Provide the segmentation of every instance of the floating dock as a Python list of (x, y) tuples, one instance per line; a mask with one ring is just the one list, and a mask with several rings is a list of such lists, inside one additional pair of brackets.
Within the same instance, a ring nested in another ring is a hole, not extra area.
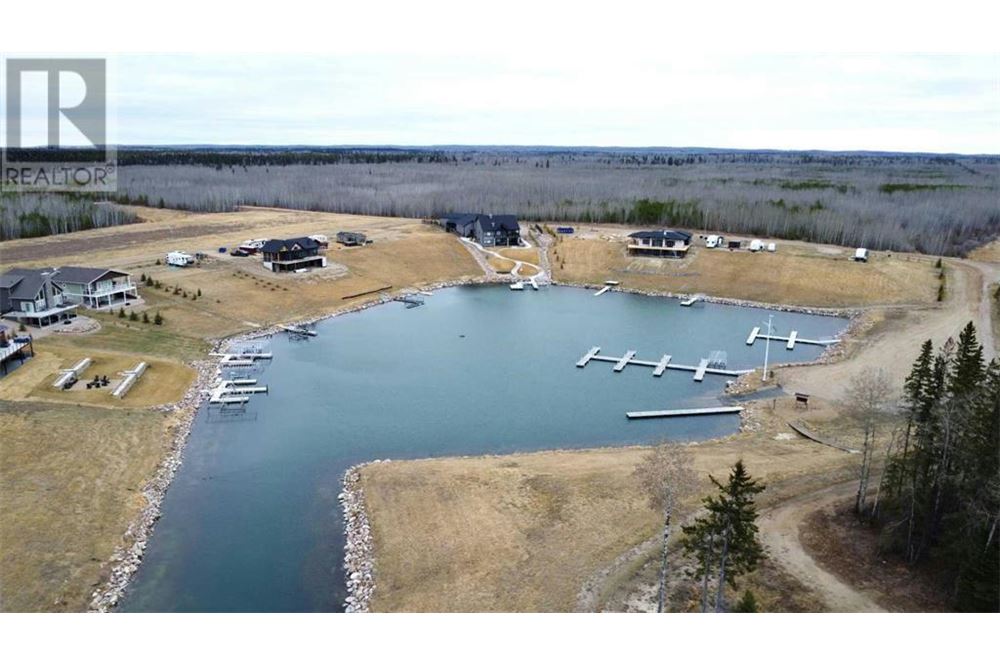
[(671, 355), (666, 355), (665, 353), (655, 368), (653, 372), (654, 377), (660, 377), (665, 371), (672, 357)]
[(700, 301), (701, 297), (699, 295), (695, 295), (684, 299), (680, 303), (681, 306), (689, 307)]
[(693, 408), (691, 409), (678, 409), (647, 411), (634, 411), (626, 412), (626, 416), (631, 419), (662, 418), (727, 414), (738, 413), (742, 412), (743, 407), (736, 406), (728, 407)]
[(818, 340), (814, 339), (798, 338), (798, 331), (792, 331), (789, 336), (769, 335), (760, 333), (760, 327), (754, 327), (751, 331), (746, 341), (746, 345), (753, 345), (757, 339), (782, 341), (786, 343), (786, 349), (792, 350), (796, 344), (804, 344), (822, 346), (828, 346), (840, 342), (839, 339)]
[(316, 336), (318, 335), (316, 331), (308, 329), (301, 327), (289, 326), (281, 325), (280, 328), (285, 331), (296, 335), (305, 336)]
[(609, 291), (612, 287), (611, 285), (607, 285), (603, 287), (598, 291), (594, 293), (594, 296), (600, 296)]
[(540, 289), (535, 276), (533, 276), (529, 278), (529, 282), (532, 287), (536, 291)]
[(600, 347), (595, 346), (590, 349), (577, 363), (577, 367), (582, 368), (586, 366), (588, 362), (596, 356), (600, 352)]
[(613, 369), (616, 372), (621, 372), (629, 362), (633, 359), (637, 352), (636, 350), (628, 350), (623, 357), (618, 360)]
[(623, 370), (629, 365), (643, 366), (653, 368), (653, 375), (660, 378), (667, 369), (688, 371), (695, 374), (694, 381), (702, 381), (706, 374), (711, 374), (735, 377), (752, 372), (752, 369), (738, 370), (730, 370), (711, 367), (708, 358), (703, 358), (697, 366), (683, 364), (671, 363), (672, 355), (663, 355), (659, 361), (644, 360), (635, 358), (636, 350), (628, 350), (623, 357), (600, 355), (600, 346), (594, 346), (576, 362), (577, 368), (585, 368), (590, 361), (599, 361), (613, 363), (615, 373)]
[(220, 382), (209, 394), (209, 402), (212, 404), (242, 404), (248, 402), (251, 394), (262, 393), (268, 393), (268, 389), (266, 385), (258, 385), (257, 380), (251, 379), (245, 379), (241, 380), (232, 380)]

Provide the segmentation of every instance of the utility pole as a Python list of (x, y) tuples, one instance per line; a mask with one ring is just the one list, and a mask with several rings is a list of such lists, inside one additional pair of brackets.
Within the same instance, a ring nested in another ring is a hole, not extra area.
[(765, 346), (765, 355), (762, 382), (767, 382), (767, 373), (769, 354), (769, 348), (772, 332), (772, 322), (773, 314), (770, 314), (767, 322), (767, 329), (768, 335)]

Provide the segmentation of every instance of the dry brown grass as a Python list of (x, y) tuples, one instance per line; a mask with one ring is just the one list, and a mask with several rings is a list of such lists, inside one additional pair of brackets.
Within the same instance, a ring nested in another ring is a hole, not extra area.
[(552, 261), (555, 278), (560, 281), (598, 284), (607, 279), (618, 280), (627, 288), (693, 293), (703, 292), (714, 296), (810, 306), (840, 307), (879, 304), (907, 304), (930, 303), (936, 298), (936, 275), (930, 258), (895, 254), (891, 257), (879, 252), (866, 264), (853, 262), (847, 250), (781, 242), (777, 253), (732, 252), (694, 247), (687, 257), (682, 260), (628, 257), (623, 241), (581, 238), (560, 239), (553, 249)]
[(996, 262), (1000, 263), (1000, 238), (988, 244), (978, 247), (969, 253), (969, 258), (977, 261)]
[(148, 410), (115, 410), (34, 402), (0, 402), (0, 505), (3, 515), (0, 531), (0, 611), (78, 611), (86, 609), (92, 588), (100, 578), (102, 565), (120, 543), (125, 529), (144, 502), (138, 489), (151, 476), (166, 451), (165, 416)]
[[(196, 376), (195, 371), (188, 366), (164, 359), (94, 350), (85, 350), (54, 344), (42, 339), (34, 344), (42, 362), (36, 366), (34, 362), (23, 365), (11, 375), (13, 380), (21, 370), (30, 370), (33, 380), (44, 371), (49, 371), (26, 395), (11, 395), (6, 386), (0, 386), (0, 396), (9, 399), (33, 399), (110, 407), (146, 407), (173, 403), (181, 399)], [(65, 391), (52, 386), (61, 368), (68, 368), (85, 357), (91, 357), (92, 364), (73, 388)], [(135, 367), (141, 361), (147, 362), (150, 366), (122, 399), (112, 397), (111, 393), (121, 372)], [(108, 376), (111, 382), (108, 387), (87, 390), (85, 384), (95, 376)], [(27, 382), (21, 382), (21, 390)]]
[[(267, 209), (247, 209), (232, 213), (198, 214), (176, 211), (139, 208), (138, 213), (151, 222), (48, 238), (12, 241), (0, 244), (1, 271), (16, 263), (23, 266), (77, 265), (108, 266), (132, 272), (136, 280), (144, 273), (161, 282), (161, 289), (140, 287), (140, 294), (146, 299), (150, 316), (158, 310), (166, 320), (162, 332), (195, 339), (216, 338), (280, 322), (324, 315), (360, 300), (343, 297), (382, 288), (416, 286), (481, 274), (479, 267), (454, 236), (415, 220)], [(305, 274), (280, 275), (264, 270), (259, 257), (237, 258), (216, 252), (219, 247), (232, 247), (249, 237), (288, 237), (323, 233), (332, 239), (339, 230), (365, 231), (374, 244), (350, 249), (332, 243), (326, 253), (330, 267)], [(205, 252), (209, 258), (196, 268), (176, 269), (155, 262), (174, 249)], [(141, 328), (136, 323), (110, 322), (112, 326)], [(167, 355), (180, 357), (180, 350), (171, 349)], [(183, 293), (175, 295), (170, 288), (180, 287)], [(203, 296), (192, 300), (200, 288)]]
[(516, 264), (514, 261), (502, 259), (494, 256), (487, 256), (486, 260), (493, 269), (499, 273), (506, 274), (512, 271)]
[[(648, 507), (631, 474), (646, 450), (642, 448), (612, 448), (591, 450), (546, 452), (508, 456), (399, 461), (365, 467), (362, 478), (374, 533), (377, 578), (373, 609), (381, 611), (565, 611), (574, 610), (581, 586), (591, 575), (624, 552), (655, 534), (659, 518)], [(702, 480), (707, 473), (722, 474), (741, 456), (752, 473), (770, 484), (852, 464), (854, 459), (838, 451), (801, 440), (774, 440), (776, 434), (788, 432), (779, 419), (765, 419), (766, 430), (690, 446)]]

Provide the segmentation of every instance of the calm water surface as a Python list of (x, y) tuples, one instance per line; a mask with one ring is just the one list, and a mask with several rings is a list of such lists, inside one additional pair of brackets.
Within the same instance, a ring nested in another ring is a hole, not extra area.
[[(737, 415), (629, 422), (625, 411), (718, 405), (727, 378), (709, 375), (697, 384), (689, 372), (669, 371), (655, 379), (650, 368), (631, 366), (615, 374), (610, 363), (594, 362), (579, 370), (574, 363), (592, 346), (601, 346), (601, 354), (618, 355), (635, 348), (639, 359), (656, 360), (671, 353), (674, 362), (693, 364), (713, 350), (726, 350), (731, 370), (762, 365), (764, 344), (744, 345), (750, 329), (766, 320), (768, 311), (710, 304), (681, 308), (676, 300), (612, 293), (595, 298), (590, 291), (552, 287), (518, 293), (500, 286), (441, 289), (417, 309), (393, 303), (319, 323), (319, 336), (302, 342), (276, 335), (270, 344), (275, 357), (258, 374), (271, 393), (253, 397), (245, 419), (223, 419), (203, 405), (199, 413), (181, 467), (166, 496), (142, 566), (121, 608), (127, 611), (340, 611), (345, 593), (342, 568), (342, 521), (337, 499), (344, 469), (363, 460), (493, 453), (714, 437), (737, 429)], [(784, 335), (795, 328), (803, 338), (833, 337), (847, 324), (844, 319), (775, 312), (775, 334)], [(770, 346), (773, 363), (816, 358), (822, 348), (802, 344), (787, 352), (782, 343)]]

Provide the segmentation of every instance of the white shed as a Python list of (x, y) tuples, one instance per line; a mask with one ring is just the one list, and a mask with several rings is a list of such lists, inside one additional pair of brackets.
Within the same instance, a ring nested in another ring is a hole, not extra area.
[(764, 249), (764, 242), (758, 239), (755, 239), (750, 242), (749, 249), (752, 252), (756, 252), (760, 251)]
[(868, 250), (865, 248), (857, 248), (854, 255), (854, 260), (861, 262), (868, 262)]

